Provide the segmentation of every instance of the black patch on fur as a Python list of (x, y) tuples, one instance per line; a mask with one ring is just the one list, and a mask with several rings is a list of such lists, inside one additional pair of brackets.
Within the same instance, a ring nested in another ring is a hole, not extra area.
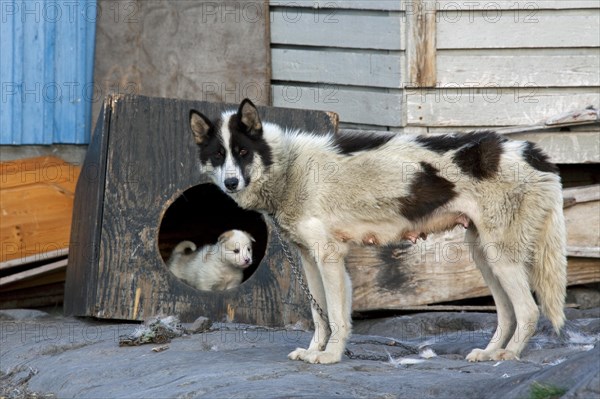
[(378, 133), (342, 133), (334, 136), (334, 144), (339, 153), (345, 155), (350, 155), (356, 152), (372, 150), (380, 147), (388, 142), (396, 136), (394, 134)]
[[(264, 139), (262, 133), (262, 129), (259, 131), (249, 131), (247, 127), (241, 122), (241, 118), (239, 114), (233, 114), (230, 119), (228, 126), (230, 133), (230, 141), (229, 145), (235, 162), (239, 165), (241, 170), (245, 173), (247, 165), (251, 164), (255, 155), (259, 155), (265, 167), (271, 166), (273, 162), (271, 149)], [(250, 183), (251, 176), (245, 174), (244, 177), (247, 183)], [(244, 155), (240, 154), (243, 150), (247, 153)]]
[(422, 170), (416, 173), (410, 186), (410, 194), (399, 199), (400, 205), (400, 213), (409, 220), (416, 221), (430, 214), (438, 208), (446, 204), (456, 196), (454, 189), (455, 185), (451, 182), (437, 175), (438, 170), (431, 165), (425, 162), (420, 162)]
[(531, 142), (526, 142), (526, 146), (522, 154), (525, 161), (532, 167), (539, 171), (552, 173), (559, 174), (559, 170), (557, 166), (550, 162), (548, 156), (544, 153)]
[(454, 163), (460, 168), (462, 172), (478, 179), (484, 179), (494, 177), (498, 171), (500, 160), (503, 150), (502, 145), (507, 139), (497, 134), (490, 132), (480, 133), (467, 134), (472, 139), (457, 150), (453, 157)]
[(218, 167), (223, 165), (225, 161), (224, 154), (225, 156), (225, 151), (224, 146), (217, 134), (221, 128), (222, 121), (219, 119), (211, 128), (207, 134), (208, 139), (198, 146), (199, 152), (199, 157), (202, 164), (205, 165), (210, 162), (213, 167)]
[(443, 154), (449, 151), (458, 149), (474, 141), (480, 141), (487, 137), (493, 136), (500, 137), (503, 141), (507, 141), (495, 132), (487, 131), (482, 132), (476, 132), (452, 135), (428, 136), (417, 136), (415, 140), (426, 148), (439, 154)]

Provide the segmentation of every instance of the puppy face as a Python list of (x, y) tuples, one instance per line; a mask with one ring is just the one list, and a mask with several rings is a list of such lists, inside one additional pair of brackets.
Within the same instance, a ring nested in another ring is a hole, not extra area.
[(223, 113), (220, 119), (213, 123), (204, 115), (194, 110), (190, 110), (190, 126), (199, 150), (200, 160), (203, 170), (210, 172), (213, 182), (228, 194), (234, 194), (243, 190), (251, 184), (254, 176), (272, 163), (270, 149), (263, 137), (263, 127), (257, 109), (250, 100), (246, 99), (241, 103), (237, 112), (230, 111)]
[(219, 243), (221, 246), (221, 259), (226, 262), (234, 266), (242, 269), (246, 268), (252, 264), (252, 244), (255, 240), (248, 234), (239, 230), (231, 230), (222, 234), (219, 238)]

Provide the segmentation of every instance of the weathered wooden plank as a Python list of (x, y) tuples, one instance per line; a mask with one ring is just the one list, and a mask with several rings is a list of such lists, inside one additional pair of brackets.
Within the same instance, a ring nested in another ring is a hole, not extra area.
[(57, 283), (53, 283), (42, 286), (38, 286), (14, 291), (0, 291), (0, 309), (23, 308), (29, 308), (49, 306), (54, 306), (62, 304), (65, 290), (64, 283), (59, 282)]
[[(459, 10), (466, 12), (473, 10), (486, 10), (490, 12), (497, 10), (523, 10), (523, 16), (533, 17), (537, 10), (545, 9), (580, 9), (585, 8), (596, 9), (600, 8), (596, 0), (545, 0), (541, 1), (521, 0), (481, 0), (477, 1), (465, 0), (453, 1), (437, 0), (433, 6), (438, 10)], [(405, 10), (409, 12), (414, 9), (414, 0), (269, 0), (270, 6), (289, 7), (317, 8), (352, 9), (377, 10), (406, 11)]]
[[(63, 259), (40, 267), (13, 274), (2, 278), (0, 278), (0, 288), (5, 289), (9, 286), (11, 286), (11, 290), (22, 288), (22, 285), (17, 286), (16, 283), (21, 283), (25, 281), (37, 278), (50, 273), (55, 273), (57, 281), (53, 281), (51, 282), (64, 281), (65, 277), (65, 272), (67, 265), (67, 259)], [(44, 280), (44, 284), (46, 284), (48, 280)], [(35, 286), (35, 283), (28, 286)], [(36, 285), (42, 285), (41, 283)]]
[(438, 85), (443, 87), (449, 85), (456, 84), (469, 87), (484, 87), (488, 86), (503, 87), (523, 86), (529, 84), (541, 87), (574, 87), (578, 86), (591, 87), (600, 86), (600, 55), (597, 48), (587, 48), (583, 49), (544, 49), (526, 50), (520, 49), (500, 50), (437, 50), (437, 77)]
[(416, 0), (412, 2), (413, 10), (407, 13), (407, 40), (406, 51), (408, 79), (405, 86), (414, 87), (435, 87), (437, 81), (436, 68), (436, 21), (435, 2), (430, 0)]
[(567, 164), (590, 163), (600, 163), (600, 128), (595, 131), (583, 132), (553, 132), (547, 133), (543, 132), (535, 133), (522, 133), (509, 135), (511, 139), (520, 140), (525, 140), (534, 142), (548, 155), (553, 163)]
[(319, 9), (308, 11), (304, 9), (274, 8), (271, 11), (271, 44), (278, 44), (333, 47), (393, 50), (400, 50), (404, 48), (404, 30), (401, 24), (400, 14), (383, 12), (335, 11)]
[[(427, 246), (422, 243), (409, 247), (400, 245), (380, 250), (364, 247), (353, 248), (347, 259), (347, 267), (354, 286), (353, 311), (361, 312), (384, 309), (398, 309), (491, 295), (479, 271), (470, 258), (468, 247), (461, 243), (462, 237), (432, 237)], [(568, 268), (568, 285), (576, 285), (600, 281), (600, 261), (596, 258), (578, 258), (570, 257)]]
[(366, 86), (389, 88), (401, 88), (402, 75), (401, 71), (403, 58), (399, 52), (384, 54), (378, 52), (338, 51), (334, 50), (324, 51), (316, 49), (273, 48), (271, 52), (272, 62), (272, 79), (278, 81), (285, 81), (347, 85)]
[(566, 208), (577, 204), (594, 201), (600, 201), (600, 185), (592, 185), (588, 186), (585, 186), (566, 189), (564, 191), (564, 198), (565, 202), (564, 207)]
[(2, 219), (0, 226), (0, 239), (1, 243), (0, 262), (30, 256), (68, 247), (75, 185), (79, 176), (79, 168), (73, 165), (69, 165), (60, 159), (49, 157), (42, 157), (3, 163), (0, 166), (0, 212)]
[(340, 88), (334, 85), (299, 86), (291, 84), (272, 84), (273, 91), (272, 96), (274, 106), (332, 111), (338, 113), (340, 117), (340, 121), (385, 126), (401, 126), (402, 122), (402, 93), (375, 92), (360, 90), (355, 90), (346, 87)]
[(407, 90), (406, 108), (408, 124), (420, 126), (493, 126), (528, 125), (545, 119), (552, 115), (600, 103), (600, 93), (597, 88), (563, 89), (533, 87), (508, 88), (490, 87), (481, 89), (469, 88), (458, 88), (458, 84), (450, 87), (426, 90)]
[(64, 314), (79, 315), (90, 315), (90, 308), (94, 308), (98, 288), (97, 281), (100, 235), (102, 220), (102, 200), (105, 192), (106, 160), (107, 147), (114, 102), (112, 96), (107, 96), (102, 105), (82, 168), (82, 174), (83, 178), (78, 180), (73, 208), (72, 226), (69, 249), (69, 265), (64, 286), (65, 295)]
[(519, 12), (513, 11), (493, 12), (488, 15), (485, 11), (469, 13), (450, 11), (439, 11), (437, 45), (437, 49), (468, 49), (491, 48), (553, 48), (576, 47), (600, 47), (600, 13), (594, 10), (567, 10), (559, 11), (539, 10), (529, 19), (524, 18)]
[(378, 10), (388, 11), (399, 11), (403, 10), (403, 1), (397, 0), (313, 0), (269, 0), (270, 6), (289, 7), (311, 8), (340, 9)]
[(14, 160), (0, 163), (0, 190), (2, 190), (34, 184), (69, 184), (75, 186), (81, 168), (76, 165), (70, 164), (59, 158), (48, 156), (38, 157)]
[(68, 255), (68, 248), (61, 248), (49, 252), (36, 254), (28, 256), (21, 258), (13, 259), (0, 263), (0, 271), (8, 270), (9, 269), (24, 265), (42, 262), (48, 262), (54, 259), (62, 257)]
[[(465, 12), (473, 10), (485, 10), (491, 14), (497, 10), (509, 10), (507, 11), (521, 10), (520, 17), (529, 19), (534, 18), (537, 10), (554, 10), (577, 9), (596, 9), (600, 8), (599, 3), (595, 0), (544, 0), (540, 1), (520, 0), (481, 0), (475, 1), (465, 0), (451, 1), (437, 0), (436, 4), (437, 10), (452, 11), (459, 10)], [(403, 0), (403, 4), (410, 4), (412, 0)]]
[(600, 201), (592, 201), (590, 202), (580, 203), (565, 209), (564, 214), (567, 226), (567, 231), (568, 251), (574, 255), (580, 256), (600, 258)]

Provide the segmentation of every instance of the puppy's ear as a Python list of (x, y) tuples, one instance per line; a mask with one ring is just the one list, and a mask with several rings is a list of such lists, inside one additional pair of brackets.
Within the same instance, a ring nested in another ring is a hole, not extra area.
[(197, 144), (203, 144), (209, 137), (213, 130), (213, 126), (209, 119), (202, 114), (194, 110), (190, 110), (190, 126)]
[(258, 137), (262, 135), (262, 124), (259, 115), (258, 111), (253, 103), (248, 99), (244, 99), (240, 105), (238, 112), (238, 116), (241, 123), (246, 129), (247, 133), (252, 137)]
[(231, 231), (227, 231), (221, 234), (218, 239), (218, 243), (222, 244), (223, 243), (232, 237), (234, 233), (230, 230)]

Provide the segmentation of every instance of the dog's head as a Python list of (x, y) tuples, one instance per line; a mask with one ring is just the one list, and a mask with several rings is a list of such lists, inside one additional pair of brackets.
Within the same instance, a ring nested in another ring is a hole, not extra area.
[(221, 255), (223, 260), (236, 267), (244, 269), (252, 264), (252, 243), (255, 241), (251, 235), (243, 231), (237, 230), (230, 230), (223, 233), (219, 236), (218, 241), (221, 247)]
[(251, 184), (254, 177), (263, 173), (272, 162), (270, 148), (263, 137), (263, 127), (257, 108), (250, 100), (244, 99), (236, 112), (230, 111), (223, 113), (219, 119), (214, 122), (196, 110), (190, 110), (190, 125), (195, 141), (199, 147), (200, 161), (204, 170), (210, 171), (213, 182), (228, 194), (234, 194), (243, 190)]

